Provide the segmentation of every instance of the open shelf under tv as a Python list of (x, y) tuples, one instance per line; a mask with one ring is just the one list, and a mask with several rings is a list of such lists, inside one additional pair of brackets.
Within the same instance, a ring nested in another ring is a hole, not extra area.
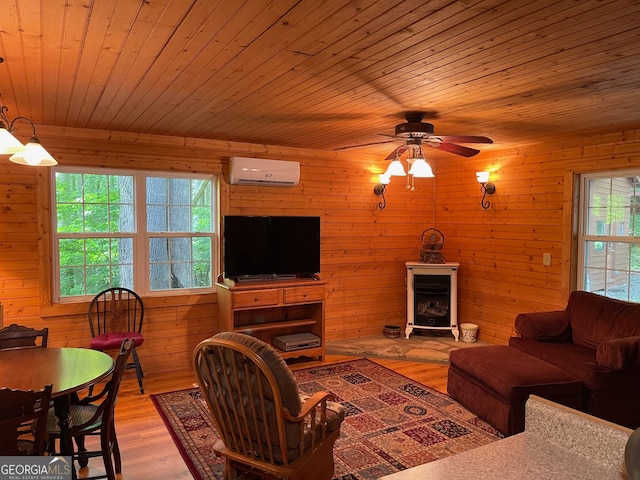
[(290, 351), (283, 351), (274, 346), (283, 358), (312, 357), (324, 360), (324, 334), (325, 282), (320, 280), (307, 278), (279, 279), (264, 281), (238, 282), (220, 277), (216, 284), (218, 296), (219, 325), (221, 331), (233, 331), (252, 335), (272, 345), (274, 337), (302, 333), (310, 333), (320, 338), (320, 346)]

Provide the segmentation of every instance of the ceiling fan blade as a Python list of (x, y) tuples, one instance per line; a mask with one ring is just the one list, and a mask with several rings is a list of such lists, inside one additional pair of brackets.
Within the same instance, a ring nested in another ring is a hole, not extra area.
[(440, 138), (442, 142), (455, 143), (494, 143), (490, 138), (483, 136), (476, 136), (454, 135), (432, 135), (432, 137)]
[(386, 160), (392, 160), (397, 156), (401, 155), (403, 153), (408, 149), (405, 145), (400, 145), (389, 154), (385, 159)]
[(333, 150), (336, 151), (358, 148), (376, 145), (390, 143), (398, 140), (393, 140), (391, 139), (389, 140), (360, 144), (346, 146), (334, 148)]
[(480, 151), (472, 148), (445, 142), (439, 143), (434, 142), (430, 142), (425, 145), (435, 148), (451, 153), (466, 157), (471, 157), (479, 153)]

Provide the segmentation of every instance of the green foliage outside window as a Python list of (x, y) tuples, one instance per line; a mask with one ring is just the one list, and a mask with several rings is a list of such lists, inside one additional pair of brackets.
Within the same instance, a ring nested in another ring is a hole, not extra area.
[[(157, 177), (140, 174), (122, 175), (69, 172), (65, 170), (55, 173), (56, 223), (59, 289), (61, 297), (93, 295), (108, 287), (120, 286), (139, 290), (142, 283), (149, 291), (182, 288), (211, 288), (213, 213), (212, 178)], [(149, 259), (143, 262), (149, 266), (149, 277), (145, 282), (140, 276), (143, 272), (134, 272), (135, 256), (146, 255), (145, 242), (148, 246)], [(136, 187), (146, 190), (146, 205), (136, 209)], [(146, 212), (142, 228), (136, 218), (140, 212)]]

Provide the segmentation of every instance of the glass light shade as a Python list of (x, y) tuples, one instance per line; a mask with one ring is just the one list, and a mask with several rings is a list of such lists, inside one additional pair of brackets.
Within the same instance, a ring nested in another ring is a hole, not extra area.
[(383, 185), (386, 185), (390, 183), (390, 176), (385, 173), (381, 174), (379, 174), (379, 183)]
[(400, 160), (397, 158), (391, 162), (388, 167), (384, 174), (384, 175), (389, 176), (406, 176), (406, 173), (402, 164)]
[(23, 149), (24, 147), (21, 142), (14, 137), (3, 125), (0, 129), (0, 154), (12, 154), (17, 152)]
[(430, 178), (434, 177), (433, 171), (428, 163), (424, 159), (420, 158), (416, 158), (413, 163), (409, 171), (409, 175), (410, 174), (417, 178)]
[(491, 172), (485, 171), (481, 172), (476, 172), (477, 181), (480, 183), (487, 183), (489, 179), (490, 173)]
[(32, 137), (22, 150), (12, 155), (9, 159), (12, 162), (19, 164), (31, 166), (50, 166), (57, 165), (58, 162), (44, 149), (36, 137)]

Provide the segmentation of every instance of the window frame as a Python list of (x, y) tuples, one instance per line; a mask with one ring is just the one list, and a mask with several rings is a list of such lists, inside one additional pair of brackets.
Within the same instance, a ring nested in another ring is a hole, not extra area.
[[(50, 244), (51, 252), (51, 268), (52, 304), (70, 304), (90, 301), (95, 295), (61, 296), (60, 279), (60, 258), (58, 245), (61, 238), (133, 238), (133, 274), (134, 288), (139, 295), (149, 297), (211, 294), (216, 291), (215, 283), (219, 271), (220, 245), (218, 223), (220, 208), (218, 193), (219, 187), (217, 174), (164, 171), (152, 171), (131, 169), (66, 166), (52, 167), (50, 180), (51, 230)], [(107, 232), (63, 234), (57, 232), (56, 176), (58, 172), (79, 174), (120, 175), (133, 177), (134, 199), (134, 232)], [(211, 181), (211, 232), (148, 232), (147, 226), (146, 179), (151, 177), (164, 178), (203, 179)], [(202, 288), (184, 288), (156, 290), (150, 290), (150, 260), (149, 244), (150, 238), (166, 238), (187, 237), (191, 238), (202, 237), (211, 238), (211, 286)]]
[[(640, 169), (621, 169), (596, 172), (582, 173), (579, 178), (578, 201), (577, 260), (575, 275), (575, 285), (578, 290), (591, 291), (608, 297), (608, 278), (611, 273), (617, 271), (624, 272), (628, 279), (627, 294), (626, 301), (637, 301), (632, 299), (631, 278), (636, 270), (632, 270), (630, 257), (628, 268), (624, 270), (612, 268), (606, 263), (603, 272), (604, 282), (601, 294), (600, 288), (595, 290), (586, 284), (586, 268), (593, 268), (593, 265), (586, 265), (586, 255), (589, 242), (593, 242), (595, 251), (602, 252), (606, 255), (606, 250), (610, 244), (626, 244), (631, 249), (634, 245), (640, 247), (640, 236), (633, 237), (633, 221), (632, 214), (634, 207), (633, 203), (629, 205), (630, 216), (628, 225), (621, 223), (618, 227), (626, 225), (628, 234), (624, 235), (611, 235), (611, 232), (591, 234), (587, 233), (589, 217), (589, 200), (588, 181), (596, 179), (608, 179), (624, 177), (640, 177)], [(640, 205), (634, 208), (640, 212)], [(594, 226), (599, 231), (597, 222)], [(640, 197), (640, 189), (636, 189), (638, 193)], [(602, 243), (600, 247), (596, 247), (598, 243)], [(610, 298), (620, 298), (612, 296)]]

